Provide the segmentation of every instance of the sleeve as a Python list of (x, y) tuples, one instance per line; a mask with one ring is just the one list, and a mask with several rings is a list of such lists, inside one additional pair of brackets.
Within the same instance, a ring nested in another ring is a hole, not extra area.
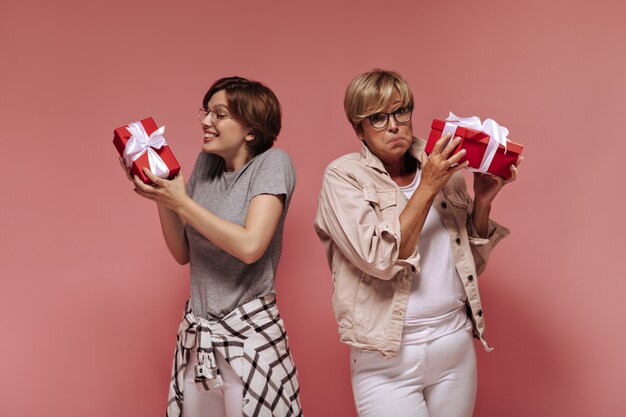
[[(418, 270), (419, 257), (417, 249), (406, 259), (399, 259), (400, 245), (401, 241), (399, 215), (396, 204), (385, 209), (394, 211), (388, 216), (380, 217), (380, 212), (372, 203), (372, 198), (367, 196), (374, 190), (365, 190), (352, 178), (336, 169), (328, 168), (324, 177), (315, 224), (316, 231), (321, 240), (331, 241), (351, 263), (365, 273), (380, 279), (389, 280), (408, 267)], [(328, 258), (330, 256), (330, 244), (325, 244)]]
[[(473, 224), (471, 210), (468, 214), (467, 225), (467, 229), (470, 246), (473, 255), (477, 273), (479, 274), (485, 269), (491, 252), (500, 241), (510, 233), (509, 229), (499, 224), (493, 220), (489, 218), (489, 232), (487, 238), (480, 238)], [(473, 207), (473, 203), (470, 199), (470, 207)]]
[(287, 153), (278, 149), (269, 149), (266, 153), (261, 161), (252, 181), (251, 186), (251, 198), (263, 194), (279, 195), (284, 194), (287, 201), (290, 199), (295, 187), (296, 179), (295, 169), (291, 160)]

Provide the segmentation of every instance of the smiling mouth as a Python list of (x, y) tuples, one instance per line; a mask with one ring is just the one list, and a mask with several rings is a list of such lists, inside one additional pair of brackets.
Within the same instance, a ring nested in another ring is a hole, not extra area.
[(218, 137), (218, 135), (214, 133), (209, 132), (205, 132), (204, 137), (204, 141), (207, 142), (211, 141), (217, 137)]

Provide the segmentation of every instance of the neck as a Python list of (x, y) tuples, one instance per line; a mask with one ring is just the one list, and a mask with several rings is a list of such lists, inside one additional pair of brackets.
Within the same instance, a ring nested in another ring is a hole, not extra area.
[(399, 185), (406, 185), (411, 182), (417, 169), (417, 162), (410, 154), (406, 153), (400, 159), (393, 161), (382, 161), (385, 168), (392, 179)]
[(225, 171), (230, 172), (237, 171), (253, 158), (252, 154), (246, 150), (243, 151), (231, 156), (222, 156), (225, 162)]

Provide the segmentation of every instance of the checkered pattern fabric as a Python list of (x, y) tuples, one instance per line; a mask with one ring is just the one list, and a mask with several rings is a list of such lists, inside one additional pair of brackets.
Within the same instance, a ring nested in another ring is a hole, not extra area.
[(251, 301), (239, 307), (219, 320), (209, 320), (195, 317), (187, 303), (184, 316), (178, 331), (177, 342), (173, 365), (167, 408), (167, 417), (180, 417), (184, 406), (183, 379), (191, 349), (196, 346), (198, 354), (198, 364), (195, 368), (195, 379), (199, 389), (209, 390), (217, 388), (223, 383), (216, 362), (214, 352), (219, 351), (229, 363), (236, 358), (243, 358), (243, 364), (240, 376), (244, 384), (243, 399), (243, 415), (247, 417), (275, 417), (302, 416), (299, 398), (299, 386), (296, 370), (288, 348), (284, 325), (279, 315), (274, 295), (268, 296)]

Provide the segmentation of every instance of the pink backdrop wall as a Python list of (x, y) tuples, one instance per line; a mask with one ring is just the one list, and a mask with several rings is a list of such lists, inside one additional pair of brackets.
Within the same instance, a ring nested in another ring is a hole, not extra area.
[(285, 247), (277, 281), (280, 304), (300, 374), (304, 409), (308, 417), (354, 417), (346, 347), (339, 343), (330, 304), (331, 286), (325, 259), (312, 227), (323, 169), (335, 156), (359, 149), (342, 111), (343, 90), (354, 74), (380, 66), (404, 73), (417, 96), (413, 122), (415, 134), (426, 135), (429, 121), (452, 110), (461, 115), (491, 117), (510, 127), (512, 138), (527, 145), (520, 180), (503, 191), (494, 208), (494, 216), (513, 230), (497, 249), (481, 281), (490, 342), (496, 347), (494, 353), (479, 352), (479, 389), (475, 417), (626, 416), (626, 334), (624, 330), (626, 281), (618, 264), (624, 258), (624, 143), (621, 132), (626, 69), (624, 7), (620, 1), (494, 1), (294, 2), (289, 1), (241, 2), (184, 1), (176, 5), (151, 1), (41, 1), (0, 3), (0, 105), (2, 188), (0, 211), (0, 414), (4, 416), (163, 416), (176, 328), (188, 289), (188, 269), (173, 262), (163, 244), (154, 205), (135, 196), (119, 168), (111, 141), (113, 127), (150, 115), (167, 126), (167, 137), (188, 175), (200, 146), (201, 134), (195, 114), (205, 90), (218, 77), (237, 74), (263, 81), (277, 92), (284, 109), (284, 129), (277, 144), (292, 154), (300, 178), (286, 226)]

